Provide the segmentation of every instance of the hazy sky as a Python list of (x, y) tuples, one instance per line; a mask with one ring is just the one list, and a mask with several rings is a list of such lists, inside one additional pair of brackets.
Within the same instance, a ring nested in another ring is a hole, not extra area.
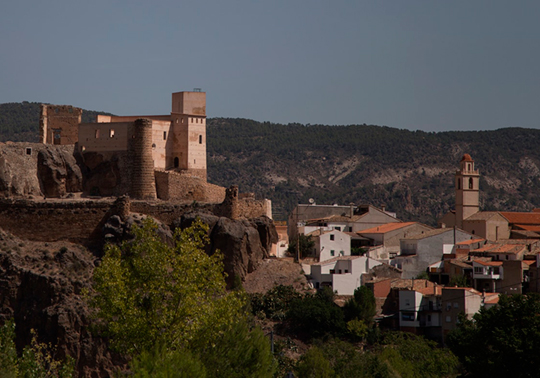
[(26, 101), (66, 104), (123, 115), (170, 113), (171, 92), (200, 88), (207, 93), (207, 116), (212, 117), (238, 117), (283, 123), (295, 122), (316, 124), (373, 124), (427, 131), (492, 129), (513, 126), (540, 128), (540, 1), (452, 0), (341, 1), (337, 0), (197, 1), (121, 1), (109, 0), (31, 1), (3, 1), (0, 7), (0, 103)]

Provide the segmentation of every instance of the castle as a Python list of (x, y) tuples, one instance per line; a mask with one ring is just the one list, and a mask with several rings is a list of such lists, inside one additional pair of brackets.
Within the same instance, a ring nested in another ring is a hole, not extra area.
[[(95, 123), (81, 123), (82, 110), (68, 105), (42, 105), (40, 120), (40, 141), (45, 144), (62, 145), (75, 145), (76, 154), (85, 178), (83, 186), (84, 192), (91, 195), (106, 196), (116, 196), (129, 195), (132, 199), (152, 200), (156, 199), (180, 201), (193, 201), (211, 203), (222, 203), (226, 198), (226, 188), (207, 183), (206, 138), (206, 92), (187, 91), (173, 93), (171, 113), (167, 115), (121, 116), (98, 115)], [(270, 200), (266, 200), (259, 211), (271, 217)], [(244, 200), (253, 200), (253, 206), (260, 207), (257, 200), (244, 196)], [(238, 197), (238, 189), (229, 192)]]

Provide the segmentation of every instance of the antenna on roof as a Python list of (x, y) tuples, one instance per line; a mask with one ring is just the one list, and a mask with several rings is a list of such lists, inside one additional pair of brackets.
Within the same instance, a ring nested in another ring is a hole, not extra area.
[(193, 91), (196, 92), (201, 92), (201, 88), (194, 88)]

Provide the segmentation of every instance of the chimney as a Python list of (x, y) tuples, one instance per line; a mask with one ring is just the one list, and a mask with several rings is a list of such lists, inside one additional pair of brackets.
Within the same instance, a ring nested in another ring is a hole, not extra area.
[(354, 204), (351, 203), (350, 206), (350, 218), (353, 218), (354, 212)]
[(385, 205), (381, 205), (381, 209), (384, 213), (385, 211)]

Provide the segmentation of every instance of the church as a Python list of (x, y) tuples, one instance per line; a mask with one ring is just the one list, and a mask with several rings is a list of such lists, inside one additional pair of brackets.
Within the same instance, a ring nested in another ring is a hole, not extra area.
[(510, 239), (540, 239), (540, 209), (535, 209), (531, 212), (480, 211), (479, 202), (480, 191), (479, 184), (480, 173), (475, 167), (474, 161), (469, 154), (464, 154), (460, 162), (460, 169), (455, 172), (455, 209), (444, 215), (438, 222), (439, 227), (455, 227), (490, 241)]

